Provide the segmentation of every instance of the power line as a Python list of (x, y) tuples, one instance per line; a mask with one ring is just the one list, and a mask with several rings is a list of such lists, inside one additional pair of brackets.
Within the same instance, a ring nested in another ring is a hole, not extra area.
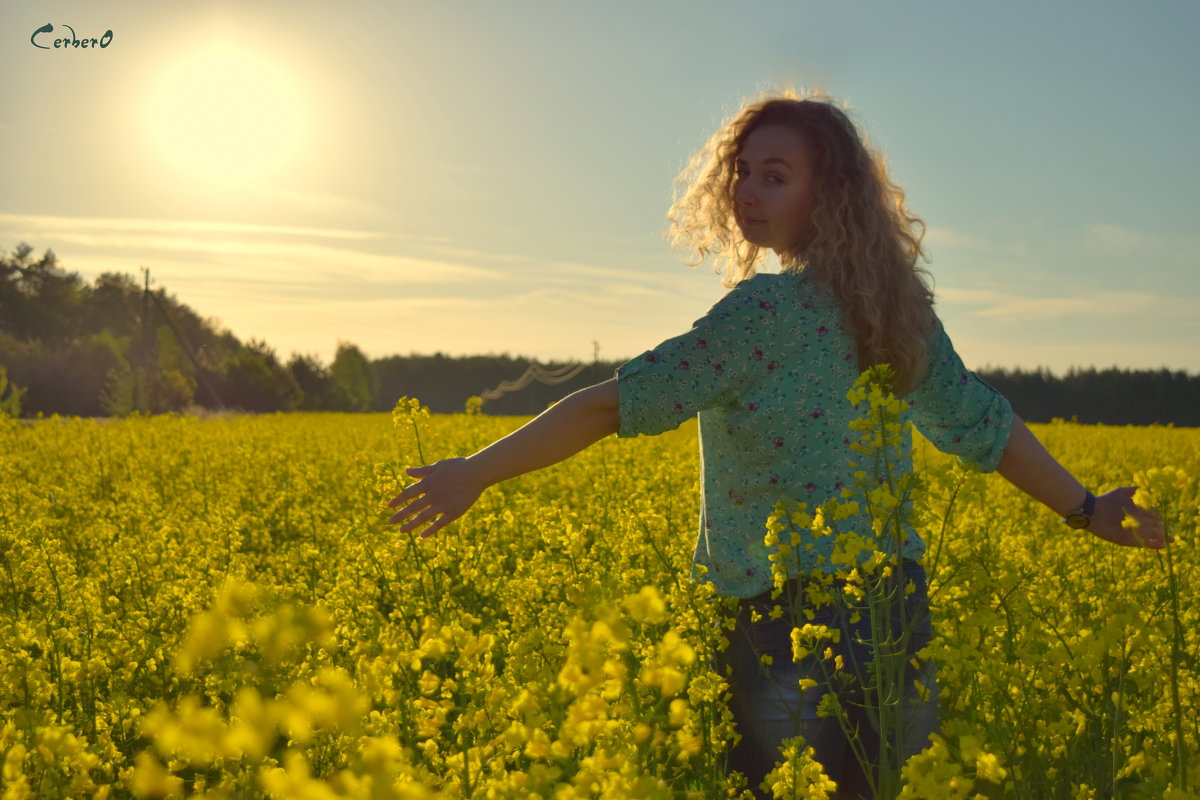
[(216, 390), (208, 380), (204, 369), (199, 362), (190, 344), (172, 318), (165, 302), (165, 289), (160, 288), (158, 292), (151, 292), (150, 287), (150, 269), (143, 266), (144, 281), (140, 338), (139, 368), (135, 370), (135, 408), (142, 409), (148, 408), (148, 391), (150, 364), (150, 317), (152, 301), (195, 370), (197, 379), (207, 392), (217, 408), (223, 410), (224, 406)]
[(556, 369), (551, 370), (534, 363), (527, 368), (520, 378), (515, 381), (502, 380), (498, 386), (492, 389), (485, 390), (479, 395), (484, 402), (498, 399), (508, 393), (523, 390), (535, 381), (544, 385), (554, 385), (563, 383), (572, 379), (585, 369), (587, 365), (580, 363), (568, 364)]

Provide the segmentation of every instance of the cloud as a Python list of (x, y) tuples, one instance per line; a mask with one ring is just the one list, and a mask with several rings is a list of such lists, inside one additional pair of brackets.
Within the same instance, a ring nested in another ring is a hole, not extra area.
[(643, 269), (626, 267), (600, 266), (580, 262), (541, 258), (518, 254), (489, 252), (431, 244), (428, 252), (478, 262), (493, 262), (508, 266), (507, 274), (513, 274), (513, 270), (528, 269), (526, 276), (541, 286), (552, 284), (576, 288), (580, 299), (586, 302), (604, 294), (641, 295), (677, 300), (681, 297), (690, 298), (702, 306), (711, 305), (723, 292), (713, 273), (681, 266), (653, 255), (647, 256), (644, 261), (652, 265), (667, 263), (669, 268), (653, 266)]
[(469, 309), (475, 310), (492, 308), (496, 303), (487, 298), (410, 296), (406, 297), (361, 297), (330, 299), (312, 296), (278, 302), (269, 299), (255, 302), (255, 308), (272, 306), (285, 307), (290, 311), (297, 312), (308, 310), (315, 314), (327, 315), (335, 317), (374, 316), (420, 311), (461, 311)]
[(368, 231), (223, 222), (219, 221), (92, 217), (71, 217), (6, 214), (0, 213), (0, 229), (21, 228), (37, 233), (49, 232), (121, 231), (188, 235), (200, 233), (258, 235), (289, 235), (319, 238), (348, 239), (373, 239), (398, 238), (391, 235)]
[(609, 288), (609, 292), (616, 295), (623, 296), (646, 297), (670, 297), (675, 296), (670, 292), (664, 289), (652, 288), (631, 284), (616, 283)]
[(1098, 292), (1062, 297), (1036, 297), (986, 290), (938, 288), (937, 299), (952, 304), (980, 307), (972, 312), (975, 316), (1015, 320), (1057, 320), (1073, 317), (1111, 317), (1153, 313), (1160, 316), (1193, 314), (1198, 300), (1194, 298), (1168, 296), (1147, 292)]
[(354, 244), (395, 247), (397, 237), (372, 231), (313, 228), (203, 221), (108, 218), (78, 218), (0, 214), (0, 234), (11, 239), (37, 241), (52, 247), (72, 244), (86, 251), (72, 256), (69, 268), (76, 269), (103, 254), (103, 260), (124, 259), (122, 270), (148, 262), (165, 272), (194, 278), (199, 270), (205, 281), (222, 280), (243, 284), (267, 284), (293, 294), (306, 286), (327, 288), (331, 283), (390, 285), (477, 281), (501, 277), (499, 272), (455, 261), (424, 258), (405, 254), (371, 252)]
[[(619, 278), (626, 280), (647, 280), (662, 279), (666, 276), (637, 270), (591, 265), (577, 262), (543, 258), (522, 254), (490, 252), (436, 244), (429, 247), (429, 252), (477, 261), (487, 261), (511, 265), (523, 265), (537, 268), (541, 272), (577, 275), (588, 277)], [(547, 266), (553, 270), (546, 270)]]
[(1182, 267), (1193, 270), (1200, 265), (1200, 235), (1193, 233), (1155, 233), (1113, 224), (1093, 224), (1085, 227), (1083, 237), (1086, 246), (1104, 256), (1126, 259), (1136, 259), (1137, 263), (1154, 267)]
[(1118, 225), (1106, 224), (1098, 224), (1085, 227), (1085, 234), (1089, 242), (1106, 250), (1132, 251), (1156, 249), (1166, 245), (1166, 239), (1138, 230)]
[(430, 251), (444, 255), (475, 260), (484, 260), (507, 264), (530, 263), (536, 260), (525, 255), (489, 252), (481, 251), (446, 245), (435, 244), (430, 246)]
[(935, 226), (928, 226), (925, 234), (924, 243), (936, 245), (969, 246), (975, 246), (981, 244), (980, 240), (970, 234), (948, 228)]
[[(379, 205), (355, 198), (337, 194), (307, 190), (295, 190), (271, 186), (255, 190), (265, 203), (277, 204), (297, 211), (318, 212), (325, 215), (339, 214), (360, 219), (366, 217), (383, 217), (388, 211)], [(428, 241), (439, 241), (441, 237), (418, 237)]]

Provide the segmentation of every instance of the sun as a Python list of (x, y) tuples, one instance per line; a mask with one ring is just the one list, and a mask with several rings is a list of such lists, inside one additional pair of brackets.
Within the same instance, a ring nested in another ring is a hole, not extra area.
[(252, 182), (275, 178), (298, 168), (303, 154), (310, 145), (312, 123), (300, 78), (273, 59), (248, 46), (227, 40), (218, 40), (189, 51), (156, 74), (146, 95), (146, 131), (149, 147), (161, 165), (194, 180), (227, 184)]

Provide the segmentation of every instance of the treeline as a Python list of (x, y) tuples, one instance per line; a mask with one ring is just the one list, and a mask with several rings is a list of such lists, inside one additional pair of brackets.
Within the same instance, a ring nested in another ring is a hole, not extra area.
[[(1131, 425), (1170, 424), (1182, 427), (1200, 427), (1200, 376), (1169, 370), (1074, 369), (1059, 377), (1046, 370), (1019, 370), (984, 368), (976, 373), (1008, 398), (1017, 414), (1029, 422), (1049, 422), (1057, 418), (1090, 424)], [(520, 375), (529, 361), (504, 357), (455, 357), (439, 356), (394, 356), (372, 362), (382, 390), (378, 410), (385, 410), (399, 396), (418, 397), (435, 412), (461, 411), (466, 398), (480, 392), (480, 386), (492, 386)], [(589, 365), (574, 379), (559, 385), (544, 386), (533, 382), (526, 388), (483, 405), (486, 413), (532, 415), (573, 391), (612, 377), (620, 362)]]
[[(392, 356), (371, 362), (354, 344), (341, 342), (330, 365), (312, 355), (294, 353), (285, 361), (264, 341), (243, 342), (163, 291), (149, 291), (128, 274), (104, 273), (90, 283), (62, 268), (52, 250), (36, 257), (33, 247), (22, 243), (10, 254), (0, 254), (0, 415), (122, 416), (133, 412), (162, 413), (198, 408), (252, 411), (387, 411), (400, 396), (417, 397), (435, 412), (462, 412), (468, 399), (521, 376), (529, 360), (504, 355), (457, 358), (446, 356)], [(519, 390), (487, 401), (480, 410), (495, 414), (535, 414), (571, 391), (612, 376), (616, 364), (596, 363), (585, 367), (571, 379), (548, 386), (535, 381)]]
[(1184, 427), (1200, 427), (1200, 375), (1168, 370), (1072, 369), (1063, 376), (1055, 376), (1045, 369), (1031, 371), (986, 368), (976, 371), (978, 375), (1008, 398), (1016, 413), (1028, 421), (1047, 422), (1056, 419), (1073, 420), (1086, 424), (1133, 425), (1168, 424)]
[[(263, 340), (244, 343), (163, 291), (151, 292), (127, 274), (105, 273), (91, 283), (61, 268), (51, 250), (36, 258), (31, 246), (22, 243), (10, 254), (0, 254), (0, 415), (37, 415), (119, 416), (134, 412), (160, 413), (199, 408), (265, 412), (298, 410), (335, 411), (388, 411), (401, 396), (416, 397), (436, 413), (463, 412), (469, 398), (485, 395), (484, 414), (534, 415), (573, 391), (612, 377), (619, 362), (598, 362), (567, 370), (565, 364), (534, 365), (527, 359), (505, 355), (454, 357), (441, 354), (392, 356), (371, 361), (353, 344), (342, 342), (328, 366), (312, 355), (294, 353), (285, 361)], [(1018, 414), (1033, 423), (1067, 418), (1086, 423), (1200, 425), (1200, 377), (1181, 372), (1081, 369), (1060, 377), (1043, 370), (982, 369), (977, 373), (1009, 398)], [(489, 390), (507, 385), (514, 390), (492, 395)]]
[(149, 292), (129, 275), (105, 272), (90, 285), (77, 274), (61, 269), (52, 250), (36, 258), (31, 246), (22, 243), (10, 254), (0, 255), (0, 410), (28, 415), (120, 416), (134, 412), (163, 413), (197, 407), (265, 412), (284, 410), (366, 411), (375, 408), (378, 388), (370, 362), (353, 344), (341, 344), (332, 363), (324, 366), (314, 355), (294, 354), (285, 364), (265, 341), (242, 342), (164, 292)]
[[(502, 355), (470, 356), (457, 357), (440, 354), (430, 355), (390, 356), (371, 362), (381, 388), (376, 409), (389, 411), (398, 396), (416, 397), (433, 411), (439, 413), (462, 412), (469, 398), (482, 395), (506, 383), (525, 383), (519, 380), (530, 367), (531, 359)], [(533, 379), (518, 389), (485, 401), (481, 408), (482, 413), (500, 415), (530, 415), (538, 413), (572, 392), (613, 377), (620, 362), (600, 361), (583, 366), (573, 378), (548, 385)], [(560, 361), (542, 365), (551, 371), (568, 366)]]

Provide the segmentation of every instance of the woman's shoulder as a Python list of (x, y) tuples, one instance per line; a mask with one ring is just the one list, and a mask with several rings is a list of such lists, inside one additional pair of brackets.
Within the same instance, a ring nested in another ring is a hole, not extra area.
[(740, 281), (729, 289), (725, 295), (717, 302), (711, 311), (724, 315), (745, 315), (757, 317), (765, 315), (773, 317), (789, 305), (788, 299), (796, 294), (788, 289), (788, 281), (780, 281), (781, 275), (760, 273)]
[(771, 309), (783, 313), (794, 313), (809, 314), (819, 311), (836, 311), (837, 305), (832, 293), (804, 272), (792, 273), (759, 273), (736, 284), (725, 297), (754, 305), (767, 304)]
[(736, 284), (735, 288), (741, 287), (754, 288), (761, 290), (785, 288), (794, 288), (809, 281), (808, 274), (804, 271), (798, 272), (759, 272), (752, 276), (743, 280)]
[(815, 283), (803, 272), (798, 273), (758, 273), (739, 282), (730, 291), (730, 295), (735, 293), (747, 296), (775, 296), (779, 297), (810, 293), (816, 288)]

